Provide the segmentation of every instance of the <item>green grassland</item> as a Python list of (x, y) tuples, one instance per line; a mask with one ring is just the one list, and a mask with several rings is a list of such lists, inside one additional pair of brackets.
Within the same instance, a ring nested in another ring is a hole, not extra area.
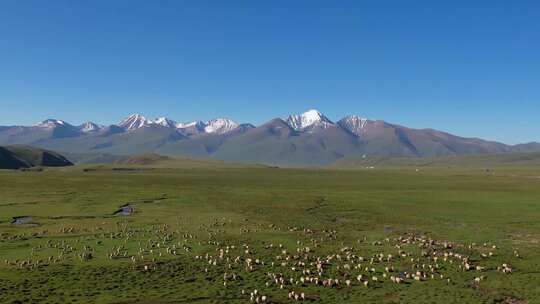
[[(42, 171), (0, 171), (0, 303), (250, 303), (250, 293), (257, 289), (254, 299), (261, 301), (264, 294), (267, 303), (293, 303), (288, 294), (294, 291), (299, 301), (318, 303), (540, 303), (540, 169), (525, 167), (506, 167), (488, 174), (482, 169), (447, 168), (351, 170), (270, 168), (259, 166), (237, 166), (216, 162), (176, 162), (165, 158), (166, 163), (139, 165), (93, 165), (46, 169)], [(130, 204), (134, 212), (127, 216), (113, 215), (124, 204)], [(30, 216), (29, 221), (19, 225), (10, 223), (17, 216)], [(513, 270), (510, 274), (501, 272), (502, 263)], [(320, 282), (338, 279), (332, 286), (323, 286)], [(318, 274), (317, 263), (325, 269)], [(396, 277), (404, 279), (400, 284), (394, 282)]]
[(478, 155), (444, 156), (442, 157), (409, 157), (395, 158), (372, 156), (356, 156), (343, 158), (330, 165), (331, 168), (348, 169), (356, 169), (369, 167), (398, 168), (443, 168), (476, 169), (480, 168), (489, 169), (507, 169), (540, 168), (540, 153), (508, 153), (506, 154)]

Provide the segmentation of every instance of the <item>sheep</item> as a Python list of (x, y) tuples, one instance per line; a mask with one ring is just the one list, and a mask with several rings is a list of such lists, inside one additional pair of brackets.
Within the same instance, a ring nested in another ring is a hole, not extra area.
[(479, 277), (475, 277), (474, 282), (478, 284), (479, 283), (484, 280), (485, 280), (486, 277), (485, 276), (481, 276)]
[(512, 273), (513, 269), (507, 264), (505, 263), (503, 264), (502, 265), (502, 269), (500, 266), (499, 269), (501, 269), (503, 273)]

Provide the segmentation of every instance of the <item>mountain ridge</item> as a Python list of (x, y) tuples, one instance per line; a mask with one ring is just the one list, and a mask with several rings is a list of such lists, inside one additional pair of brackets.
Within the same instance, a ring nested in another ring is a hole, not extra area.
[(140, 114), (131, 114), (117, 124), (105, 126), (90, 121), (76, 127), (63, 120), (49, 119), (33, 126), (0, 126), (0, 145), (25, 144), (67, 153), (104, 153), (118, 155), (129, 155), (145, 153), (158, 153), (171, 156), (184, 156), (196, 158), (212, 158), (223, 160), (255, 162), (276, 165), (324, 165), (345, 157), (357, 155), (374, 155), (384, 157), (427, 157), (480, 154), (494, 154), (518, 152), (540, 152), (540, 143), (533, 142), (516, 145), (507, 145), (502, 143), (475, 138), (467, 138), (432, 129), (414, 129), (380, 120), (372, 120), (355, 115), (349, 115), (335, 122), (331, 120), (319, 111), (313, 109), (300, 114), (291, 115), (286, 118), (275, 118), (259, 126), (246, 123), (239, 123), (227, 118), (218, 118), (206, 121), (197, 121), (182, 123), (163, 116), (155, 119), (149, 119)]

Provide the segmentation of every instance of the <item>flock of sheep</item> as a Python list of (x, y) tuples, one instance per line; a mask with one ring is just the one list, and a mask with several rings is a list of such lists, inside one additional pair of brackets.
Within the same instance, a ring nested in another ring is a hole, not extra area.
[[(241, 237), (232, 242), (220, 237), (227, 235), (226, 224), (232, 222), (224, 220), (216, 220), (211, 225), (200, 225), (196, 232), (162, 225), (145, 228), (130, 228), (126, 223), (113, 232), (94, 229), (84, 234), (76, 227), (64, 227), (57, 232), (74, 236), (53, 241), (49, 239), (31, 248), (28, 258), (10, 260), (6, 258), (5, 263), (8, 267), (28, 268), (45, 267), (49, 265), (99, 259), (122, 262), (139, 272), (152, 272), (161, 270), (158, 261), (174, 260), (178, 255), (192, 259), (199, 271), (199, 275), (210, 279), (222, 288), (235, 290), (248, 301), (259, 303), (270, 303), (278, 300), (303, 301), (318, 301), (317, 289), (332, 289), (336, 291), (357, 288), (376, 288), (388, 284), (404, 285), (421, 284), (425, 281), (439, 280), (447, 284), (453, 284), (455, 279), (467, 278), (472, 288), (485, 281), (492, 270), (511, 275), (515, 270), (508, 261), (499, 265), (490, 261), (500, 255), (499, 248), (492, 244), (461, 244), (453, 242), (436, 240), (427, 236), (406, 233), (376, 240), (362, 237), (349, 244), (338, 237), (338, 232), (297, 227), (279, 228), (275, 225), (265, 227), (261, 225), (240, 227)], [(283, 238), (283, 242), (261, 240), (257, 238), (257, 232), (274, 232)], [(108, 240), (116, 245), (100, 249), (100, 240)], [(520, 258), (519, 253), (514, 250), (514, 258)], [(126, 246), (132, 241), (138, 246)], [(50, 255), (51, 250), (56, 250), (56, 254)], [(468, 275), (454, 275), (464, 272)]]
[[(371, 254), (363, 255), (355, 247), (344, 246), (330, 254), (320, 255), (316, 253), (325, 243), (324, 239), (311, 238), (307, 244), (300, 240), (290, 250), (281, 244), (268, 243), (257, 251), (247, 244), (237, 247), (218, 243), (214, 252), (208, 252), (203, 255), (194, 255), (195, 259), (200, 261), (204, 272), (208, 273), (210, 268), (217, 268), (223, 272), (223, 287), (228, 288), (236, 285), (243, 286), (244, 282), (238, 282), (245, 273), (261, 272), (266, 276), (265, 284), (251, 291), (241, 290), (241, 294), (254, 303), (265, 303), (271, 300), (270, 296), (263, 291), (285, 290), (288, 299), (296, 301), (317, 300), (317, 293), (309, 294), (310, 287), (333, 289), (353, 288), (358, 285), (367, 288), (375, 287), (385, 284), (411, 284), (431, 280), (442, 280), (448, 284), (453, 283), (450, 277), (454, 271), (475, 273), (471, 284), (477, 285), (487, 277), (488, 270), (496, 270), (510, 275), (514, 270), (507, 262), (493, 269), (482, 264), (497, 254), (498, 246), (485, 244), (479, 245), (473, 243), (467, 246), (448, 242), (440, 242), (424, 236), (407, 235), (375, 241), (370, 244), (373, 250)], [(363, 240), (358, 240), (359, 247), (366, 247)], [(513, 255), (520, 257), (516, 250)]]

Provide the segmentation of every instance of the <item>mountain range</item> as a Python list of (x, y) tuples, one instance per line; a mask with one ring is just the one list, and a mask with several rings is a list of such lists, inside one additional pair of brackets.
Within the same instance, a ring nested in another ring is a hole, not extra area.
[(480, 154), (496, 154), (518, 152), (540, 152), (540, 143), (530, 143), (518, 145), (511, 145), (474, 138), (465, 138), (432, 129), (413, 129), (379, 120), (372, 120), (351, 115), (335, 122), (316, 110), (310, 110), (298, 115), (292, 115), (284, 119), (275, 118), (257, 127), (248, 123), (241, 124), (226, 118), (219, 118), (208, 121), (180, 122), (164, 117), (151, 120), (139, 114), (134, 114), (113, 125), (105, 126), (90, 121), (76, 127), (62, 120), (48, 119), (33, 126), (0, 126), (0, 145), (25, 144), (66, 153), (128, 155), (147, 153), (157, 153), (170, 156), (182, 156), (201, 159), (212, 158), (222, 160), (263, 163), (264, 164), (303, 166), (328, 164), (345, 157), (358, 156), (399, 157), (426, 157)]

